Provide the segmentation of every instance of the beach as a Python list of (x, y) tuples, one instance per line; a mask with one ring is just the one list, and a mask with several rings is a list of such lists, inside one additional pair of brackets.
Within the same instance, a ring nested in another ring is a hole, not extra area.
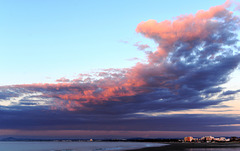
[[(199, 150), (206, 151), (217, 151), (221, 149), (221, 151), (236, 151), (240, 150), (240, 143), (235, 143), (229, 142), (231, 143), (167, 143), (165, 144), (170, 144), (165, 146), (159, 147), (151, 147), (139, 149), (133, 150), (130, 151), (189, 151), (187, 150), (196, 151), (201, 151)], [(129, 151), (131, 150), (126, 150)]]

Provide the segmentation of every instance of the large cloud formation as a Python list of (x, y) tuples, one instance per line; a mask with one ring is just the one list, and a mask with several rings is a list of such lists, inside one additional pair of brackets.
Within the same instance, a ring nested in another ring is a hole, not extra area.
[[(35, 128), (44, 123), (47, 123), (60, 129), (102, 129), (106, 129), (103, 125), (110, 127), (114, 127), (118, 130), (129, 129), (133, 129), (137, 122), (140, 125), (145, 121), (162, 126), (148, 128), (152, 130), (172, 130), (178, 128), (168, 127), (174, 123), (166, 117), (158, 117), (158, 122), (153, 118), (142, 116), (135, 113), (160, 112), (204, 108), (232, 99), (233, 93), (226, 93), (221, 85), (225, 83), (229, 80), (229, 75), (239, 66), (240, 58), (237, 35), (240, 19), (227, 9), (232, 5), (228, 0), (225, 4), (213, 7), (206, 11), (202, 10), (193, 15), (185, 15), (179, 16), (173, 21), (167, 20), (160, 22), (154, 20), (150, 20), (142, 22), (137, 26), (136, 31), (144, 36), (153, 40), (158, 44), (157, 50), (146, 55), (148, 63), (137, 63), (134, 67), (125, 69), (108, 69), (92, 74), (94, 75), (81, 74), (78, 79), (71, 80), (63, 78), (57, 80), (58, 84), (34, 84), (9, 86), (1, 87), (0, 99), (14, 103), (10, 105), (0, 104), (2, 115), (7, 115), (7, 118), (0, 118), (1, 128), (15, 128), (14, 123), (19, 122), (21, 123), (19, 119), (15, 121), (7, 121), (7, 119), (17, 119), (16, 115), (10, 115), (16, 112), (25, 117), (28, 127)], [(229, 120), (217, 118), (213, 121), (212, 117), (204, 118), (192, 115), (194, 118), (185, 118), (186, 121), (201, 122), (211, 121), (208, 125), (221, 124), (225, 124), (231, 120), (233, 124), (238, 121), (234, 119)], [(27, 112), (31, 112), (38, 116), (50, 114), (55, 120), (50, 122), (48, 118), (40, 118), (37, 125), (30, 125), (36, 120)], [(184, 116), (171, 117), (181, 125)], [(139, 126), (137, 130), (147, 130), (146, 126)], [(202, 127), (203, 130), (213, 130), (213, 127)], [(99, 123), (98, 127), (93, 125), (94, 121)], [(181, 129), (188, 129), (185, 124)], [(194, 130), (199, 128), (196, 124)], [(18, 125), (23, 128), (27, 126)]]

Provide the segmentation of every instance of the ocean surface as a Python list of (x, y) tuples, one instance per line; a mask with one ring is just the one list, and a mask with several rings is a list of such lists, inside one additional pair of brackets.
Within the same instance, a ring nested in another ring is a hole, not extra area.
[(120, 151), (130, 149), (137, 149), (147, 147), (156, 147), (165, 145), (166, 144), (154, 143), (148, 143), (128, 142), (11, 142), (13, 141), (9, 142), (2, 141), (4, 142), (0, 142), (0, 151)]

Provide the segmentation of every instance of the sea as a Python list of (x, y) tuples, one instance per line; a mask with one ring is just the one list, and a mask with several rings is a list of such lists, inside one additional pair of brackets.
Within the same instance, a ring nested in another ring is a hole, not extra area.
[(138, 149), (148, 147), (158, 147), (166, 145), (167, 144), (156, 143), (152, 143), (132, 142), (29, 142), (15, 141), (17, 142), (11, 141), (3, 141), (1, 142), (0, 143), (0, 151), (121, 151), (133, 149)]

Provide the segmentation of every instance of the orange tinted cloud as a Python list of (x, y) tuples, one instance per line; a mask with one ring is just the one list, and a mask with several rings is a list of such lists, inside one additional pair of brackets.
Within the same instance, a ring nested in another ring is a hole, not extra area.
[[(122, 98), (138, 96), (144, 94), (149, 96), (153, 101), (164, 98), (162, 94), (157, 94), (155, 98), (151, 98), (151, 93), (158, 92), (159, 90), (170, 93), (177, 98), (185, 96), (191, 99), (194, 96), (198, 96), (198, 99), (201, 99), (201, 94), (196, 94), (205, 90), (226, 82), (226, 74), (229, 74), (238, 64), (238, 56), (232, 59), (224, 58), (227, 55), (219, 56), (219, 51), (229, 53), (228, 57), (232, 56), (228, 50), (221, 47), (224, 45), (232, 45), (236, 42), (234, 34), (237, 22), (239, 24), (238, 18), (234, 17), (232, 12), (226, 9), (232, 4), (228, 1), (222, 5), (212, 7), (206, 11), (202, 10), (193, 15), (182, 15), (178, 17), (173, 21), (167, 20), (160, 22), (153, 20), (142, 22), (136, 27), (136, 32), (142, 34), (146, 37), (152, 39), (159, 44), (156, 51), (148, 53), (148, 63), (137, 63), (134, 67), (126, 69), (107, 69), (101, 72), (95, 73), (93, 75), (85, 74), (80, 74), (78, 78), (71, 80), (63, 78), (56, 80), (64, 83), (52, 84), (40, 84), (24, 85), (30, 89), (39, 90), (45, 89), (43, 93), (49, 97), (54, 97), (58, 106), (63, 106), (72, 111), (81, 108), (89, 107), (89, 104), (102, 104), (111, 101), (126, 101)], [(224, 68), (223, 72), (219, 73), (219, 77), (212, 78), (214, 74), (208, 69), (216, 70)], [(219, 63), (219, 60), (224, 63), (232, 64), (226, 69), (224, 65)], [(177, 94), (182, 94), (182, 96), (177, 96)], [(142, 48), (147, 48), (147, 45)]]
[(168, 53), (174, 50), (175, 44), (179, 41), (186, 42), (190, 42), (196, 39), (206, 39), (207, 37), (215, 32), (215, 26), (219, 21), (218, 19), (226, 21), (230, 21), (236, 19), (232, 17), (232, 12), (227, 10), (228, 7), (230, 7), (231, 3), (230, 1), (226, 1), (223, 5), (212, 7), (206, 11), (202, 10), (198, 11), (195, 15), (186, 15), (178, 16), (176, 20), (171, 21), (167, 20), (160, 22), (155, 21), (157, 20), (150, 20), (141, 22), (136, 28), (136, 32), (143, 34), (145, 37), (153, 39), (159, 44), (158, 50), (153, 53), (149, 55), (149, 62), (156, 62), (156, 57), (161, 59), (162, 58), (166, 58)]

